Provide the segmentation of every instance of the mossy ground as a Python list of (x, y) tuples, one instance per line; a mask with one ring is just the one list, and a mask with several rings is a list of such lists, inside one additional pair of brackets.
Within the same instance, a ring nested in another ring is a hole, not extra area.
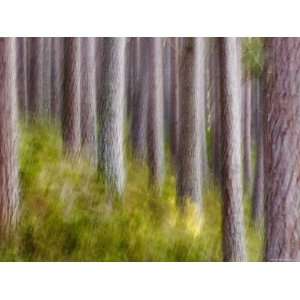
[[(108, 200), (111, 196), (100, 181), (95, 170), (82, 157), (75, 161), (63, 156), (62, 143), (58, 130), (47, 124), (37, 124), (29, 126), (22, 126), (20, 147), (21, 187), (20, 215), (18, 225), (8, 240), (2, 242), (0, 250), (0, 260), (5, 261), (222, 261), (221, 202), (219, 190), (216, 186), (209, 185), (206, 190), (204, 200), (204, 214), (199, 217), (191, 204), (184, 215), (176, 204), (174, 176), (169, 167), (166, 176), (166, 183), (160, 197), (148, 188), (146, 167), (130, 158), (127, 163), (127, 185), (124, 199), (113, 201), (113, 206)], [(250, 219), (250, 200), (245, 200), (245, 208), (248, 255), (250, 260), (261, 260), (262, 240), (260, 232), (252, 226)]]

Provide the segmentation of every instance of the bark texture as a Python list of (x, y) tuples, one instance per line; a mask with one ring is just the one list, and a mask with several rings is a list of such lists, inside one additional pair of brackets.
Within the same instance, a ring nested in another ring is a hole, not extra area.
[(29, 52), (30, 50), (29, 57), (30, 55), (29, 62), (29, 73), (30, 71), (29, 80), (29, 111), (32, 118), (40, 117), (42, 113), (43, 103), (43, 57), (44, 51), (43, 53), (44, 42), (43, 38), (39, 38), (35, 37), (36, 38), (29, 38)]
[(148, 97), (149, 93), (149, 81), (148, 77), (149, 69), (149, 54), (147, 50), (147, 38), (137, 38), (135, 46), (136, 47), (135, 51), (134, 76), (135, 87), (132, 102), (133, 100), (131, 130), (132, 134), (132, 145), (134, 156), (138, 159), (145, 160), (147, 155), (147, 142), (146, 138)]
[(102, 83), (102, 89), (100, 105), (99, 123), (100, 127), (99, 134), (99, 168), (106, 182), (111, 189), (121, 195), (124, 190), (125, 175), (124, 162), (124, 120), (125, 98), (125, 54), (126, 38), (103, 38), (103, 46)]
[(77, 155), (79, 152), (81, 147), (80, 112), (80, 38), (65, 38), (64, 45), (65, 71), (64, 69), (64, 88), (63, 86), (64, 96), (63, 102), (62, 125), (63, 139), (65, 152), (71, 155)]
[(164, 123), (163, 116), (164, 118), (163, 87), (162, 52), (162, 42), (161, 38), (151, 38), (147, 39), (149, 55), (149, 89), (147, 131), (147, 148), (148, 162), (150, 173), (149, 183), (159, 189), (163, 186), (165, 172), (164, 167)]
[(82, 146), (84, 152), (90, 160), (92, 164), (96, 166), (97, 162), (97, 158), (96, 123), (96, 85), (95, 42), (95, 38), (82, 38), (81, 41), (81, 124)]
[(42, 101), (43, 105), (42, 111), (43, 109), (43, 115), (48, 118), (50, 117), (51, 97), (51, 63), (52, 65), (51, 56), (51, 50), (52, 38), (48, 37), (44, 37), (43, 58), (43, 97)]
[(179, 85), (179, 38), (172, 38), (171, 41), (171, 54), (170, 52), (171, 60), (170, 80), (171, 86), (170, 90), (171, 96), (170, 94), (171, 108), (170, 124), (171, 134), (170, 136), (171, 140), (171, 150), (173, 161), (173, 165), (174, 163), (176, 169), (179, 141), (179, 90), (180, 92)]
[(64, 69), (64, 42), (63, 38), (53, 38), (51, 46), (51, 62), (52, 60), (51, 69), (52, 67), (51, 74), (51, 108), (50, 106), (51, 111), (51, 115), (53, 120), (57, 121), (61, 119), (62, 104), (63, 94)]
[(17, 101), (16, 78), (16, 59), (15, 38), (1, 38), (0, 41), (0, 230), (1, 234), (5, 234), (15, 223), (17, 216), (19, 197), (18, 164), (18, 140)]
[(27, 74), (27, 42), (26, 38), (16, 38), (17, 56), (17, 93), (19, 108), (19, 110), (22, 114), (22, 118), (26, 119), (28, 111), (28, 90), (27, 85), (28, 81)]
[(265, 56), (266, 54), (264, 77), (264, 153), (266, 208), (266, 240), (265, 259), (268, 261), (300, 261), (300, 170), (299, 166), (300, 156), (300, 103), (299, 99), (300, 93), (300, 38), (267, 38), (265, 42)]
[(246, 253), (243, 215), (242, 188), (241, 140), (241, 102), (239, 89), (238, 70), (239, 66), (238, 51), (236, 38), (218, 38), (220, 45), (220, 66), (222, 79), (221, 82), (221, 113), (223, 142), (222, 147), (223, 158), (222, 181), (223, 205), (223, 253), (225, 261), (242, 261), (246, 260)]
[(253, 192), (252, 215), (253, 220), (255, 224), (259, 225), (263, 223), (264, 209), (264, 162), (263, 139), (263, 125), (264, 127), (263, 118), (263, 113), (262, 108), (263, 110), (262, 101), (263, 101), (262, 94), (261, 80), (258, 78), (255, 79), (256, 95), (255, 99), (256, 101), (256, 129), (256, 147), (257, 159), (255, 169), (255, 178)]
[(202, 179), (201, 156), (201, 113), (201, 104), (203, 93), (199, 84), (203, 79), (199, 78), (205, 73), (201, 70), (201, 65), (203, 64), (201, 54), (203, 54), (203, 39), (189, 38), (185, 38), (183, 42), (182, 59), (180, 67), (180, 78), (181, 82), (180, 93), (180, 118), (178, 158), (178, 168), (177, 185), (178, 195), (183, 206), (187, 199), (194, 201), (200, 209), (202, 205)]

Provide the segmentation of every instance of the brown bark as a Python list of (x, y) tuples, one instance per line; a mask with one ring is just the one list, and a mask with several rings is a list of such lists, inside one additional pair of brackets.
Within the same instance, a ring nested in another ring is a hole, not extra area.
[(1, 38), (0, 41), (0, 230), (1, 234), (6, 233), (16, 221), (19, 198), (18, 163), (18, 135), (17, 112), (16, 67), (16, 59), (15, 38)]
[(29, 38), (29, 73), (30, 71), (29, 80), (29, 95), (28, 102), (29, 112), (32, 118), (41, 117), (42, 112), (43, 94), (43, 48), (44, 43), (43, 38)]
[(236, 38), (217, 38), (220, 45), (220, 70), (222, 79), (221, 82), (221, 100), (222, 140), (223, 166), (222, 175), (223, 211), (223, 253), (225, 261), (242, 261), (246, 260), (246, 254), (244, 230), (242, 194), (242, 175), (241, 152), (241, 102), (239, 88), (240, 90), (239, 70), (239, 63), (238, 46)]
[(64, 85), (63, 89), (64, 93), (63, 106), (62, 121), (62, 125), (63, 139), (65, 152), (66, 152), (72, 155), (75, 155), (79, 153), (81, 144), (80, 123), (80, 52), (80, 38), (65, 38), (64, 45), (65, 71), (64, 69)]
[(146, 41), (148, 42), (149, 56), (149, 95), (148, 106), (147, 133), (147, 146), (148, 162), (150, 173), (149, 181), (151, 185), (159, 189), (163, 186), (165, 172), (164, 167), (164, 125), (163, 118), (164, 114), (163, 107), (163, 88), (162, 84), (163, 80), (162, 59), (162, 42), (161, 38), (150, 38)]
[(264, 98), (264, 156), (266, 205), (266, 238), (265, 259), (268, 261), (300, 261), (300, 170), (299, 166), (300, 156), (300, 103), (299, 99), (300, 91), (300, 38), (267, 38), (265, 42)]
[(179, 145), (178, 152), (178, 167), (177, 186), (178, 194), (182, 207), (187, 200), (193, 200), (201, 210), (202, 202), (202, 180), (200, 127), (201, 125), (201, 93), (199, 85), (200, 79), (199, 74), (204, 75), (204, 73), (199, 71), (202, 65), (200, 62), (205, 57), (201, 57), (203, 44), (203, 39), (189, 38), (185, 38), (183, 42), (182, 57), (180, 68), (180, 100), (179, 98), (180, 110)]

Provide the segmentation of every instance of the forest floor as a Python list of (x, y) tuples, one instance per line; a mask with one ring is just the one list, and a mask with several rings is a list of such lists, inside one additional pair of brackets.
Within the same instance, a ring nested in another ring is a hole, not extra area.
[[(175, 178), (170, 169), (167, 170), (166, 182), (160, 197), (149, 189), (147, 181), (147, 168), (140, 163), (128, 157), (127, 166), (127, 186), (123, 201), (114, 201), (113, 205), (109, 205), (108, 195), (96, 172), (83, 157), (75, 161), (63, 156), (62, 143), (58, 130), (45, 124), (36, 124), (28, 127), (22, 126), (20, 150), (21, 180), (21, 194), (19, 222), (13, 234), (0, 244), (0, 261), (222, 261), (221, 201), (219, 189), (213, 185), (207, 186), (204, 198), (204, 214), (199, 218), (191, 204), (184, 215), (176, 206)], [(251, 209), (250, 200), (245, 200), (245, 225), (247, 236), (247, 245), (249, 261), (258, 261), (262, 260), (262, 233), (251, 224), (250, 213)]]

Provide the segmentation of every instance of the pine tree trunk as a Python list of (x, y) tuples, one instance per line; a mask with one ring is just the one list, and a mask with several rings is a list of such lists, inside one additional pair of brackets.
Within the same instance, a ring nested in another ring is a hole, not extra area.
[(29, 73), (30, 71), (29, 80), (29, 93), (28, 104), (29, 112), (32, 118), (37, 118), (41, 117), (42, 111), (43, 105), (42, 107), (43, 101), (43, 51), (44, 43), (43, 38), (29, 38)]
[(239, 63), (237, 44), (236, 38), (218, 38), (220, 45), (220, 70), (222, 78), (221, 83), (221, 114), (223, 143), (222, 146), (223, 159), (222, 182), (223, 204), (223, 252), (225, 261), (242, 261), (246, 260), (245, 236), (244, 232), (243, 209), (242, 195), (243, 191), (242, 186), (241, 142), (241, 102), (239, 89), (240, 89), (238, 74)]
[(65, 152), (71, 155), (76, 155), (80, 152), (81, 140), (80, 120), (81, 116), (80, 107), (80, 38), (65, 38), (64, 45), (64, 57), (65, 61), (64, 78), (64, 84), (63, 89), (64, 95), (62, 111), (62, 125), (63, 139)]
[(51, 55), (51, 62), (52, 60), (51, 68), (52, 66), (51, 75), (51, 115), (53, 120), (57, 121), (61, 119), (62, 104), (63, 94), (64, 68), (63, 70), (64, 60), (64, 42), (63, 38), (53, 38), (51, 46), (52, 50)]
[(300, 103), (299, 99), (300, 89), (300, 75), (299, 71), (300, 67), (300, 38), (267, 38), (265, 42), (264, 99), (264, 156), (266, 207), (266, 239), (265, 260), (270, 261), (300, 261), (300, 255), (300, 170), (299, 166), (300, 156)]
[(170, 91), (171, 89), (171, 117), (170, 115), (171, 121), (171, 150), (173, 162), (173, 166), (174, 164), (176, 170), (177, 158), (179, 143), (178, 145), (179, 133), (179, 52), (179, 38), (172, 38), (171, 43), (171, 54), (170, 52), (171, 60), (171, 79), (170, 77), (171, 86)]
[(220, 45), (216, 38), (214, 38), (212, 47), (211, 62), (211, 71), (212, 73), (210, 77), (211, 79), (211, 92), (214, 109), (214, 118), (212, 123), (213, 125), (213, 170), (215, 177), (220, 184), (221, 181), (222, 153), (221, 144), (222, 146), (221, 123), (221, 112), (220, 108), (221, 104), (221, 93), (220, 89), (221, 85), (220, 66)]
[(163, 87), (162, 83), (163, 81), (162, 58), (162, 42), (161, 38), (147, 38), (149, 55), (149, 89), (147, 131), (147, 151), (150, 176), (149, 181), (150, 185), (160, 190), (163, 184), (165, 172), (164, 167), (164, 113), (163, 109), (164, 105), (163, 100)]
[(125, 98), (125, 54), (126, 38), (103, 38), (103, 46), (102, 83), (102, 88), (100, 104), (99, 125), (100, 123), (99, 138), (99, 169), (109, 187), (120, 195), (123, 193), (125, 180), (124, 155), (124, 120)]
[(16, 222), (19, 198), (18, 164), (18, 129), (17, 106), (16, 73), (16, 57), (15, 38), (1, 38), (0, 41), (0, 121), (0, 203), (0, 230), (1, 234), (5, 234)]
[(147, 142), (146, 138), (147, 124), (147, 112), (149, 89), (148, 75), (149, 71), (149, 55), (147, 49), (147, 38), (140, 38), (136, 42), (136, 47), (135, 70), (134, 74), (135, 82), (135, 92), (133, 100), (131, 129), (132, 135), (132, 145), (134, 156), (138, 159), (145, 160), (147, 155)]
[(245, 87), (244, 108), (244, 122), (243, 131), (244, 144), (243, 142), (244, 148), (244, 152), (243, 150), (244, 158), (243, 157), (244, 164), (244, 185), (247, 191), (251, 190), (252, 184), (252, 170), (251, 147), (251, 116), (252, 112), (251, 107), (252, 82), (249, 71), (248, 71), (246, 76)]
[(262, 91), (260, 79), (257, 78), (255, 86), (256, 86), (256, 107), (257, 105), (256, 114), (256, 136), (257, 158), (255, 170), (255, 178), (253, 194), (252, 213), (252, 217), (255, 224), (258, 225), (262, 224), (263, 220), (264, 212), (264, 161), (263, 155), (264, 157), (263, 148), (263, 128), (262, 101), (263, 100), (262, 95)]
[(97, 166), (97, 144), (96, 137), (97, 133), (96, 122), (96, 80), (95, 57), (95, 38), (82, 38), (81, 41), (81, 124), (82, 146), (84, 152), (89, 159), (93, 165)]
[(44, 37), (43, 58), (43, 100), (42, 98), (43, 106), (43, 115), (48, 118), (50, 117), (51, 97), (51, 63), (52, 65), (51, 56), (51, 50), (52, 38), (48, 37)]
[(22, 117), (26, 120), (28, 111), (28, 104), (27, 75), (27, 42), (26, 38), (17, 38), (16, 40), (17, 54), (17, 91), (18, 91), (17, 95), (18, 99), (19, 111), (22, 113)]
[(187, 199), (195, 202), (201, 210), (202, 204), (202, 179), (201, 156), (201, 129), (201, 103), (204, 91), (200, 91), (202, 85), (198, 85), (201, 80), (200, 76), (204, 74), (201, 68), (201, 61), (204, 57), (201, 58), (203, 45), (203, 39), (189, 38), (184, 38), (183, 45), (180, 69), (180, 79), (181, 83), (180, 90), (180, 97), (179, 101), (180, 109), (179, 142), (178, 149), (178, 168), (177, 185), (178, 195), (183, 207)]

